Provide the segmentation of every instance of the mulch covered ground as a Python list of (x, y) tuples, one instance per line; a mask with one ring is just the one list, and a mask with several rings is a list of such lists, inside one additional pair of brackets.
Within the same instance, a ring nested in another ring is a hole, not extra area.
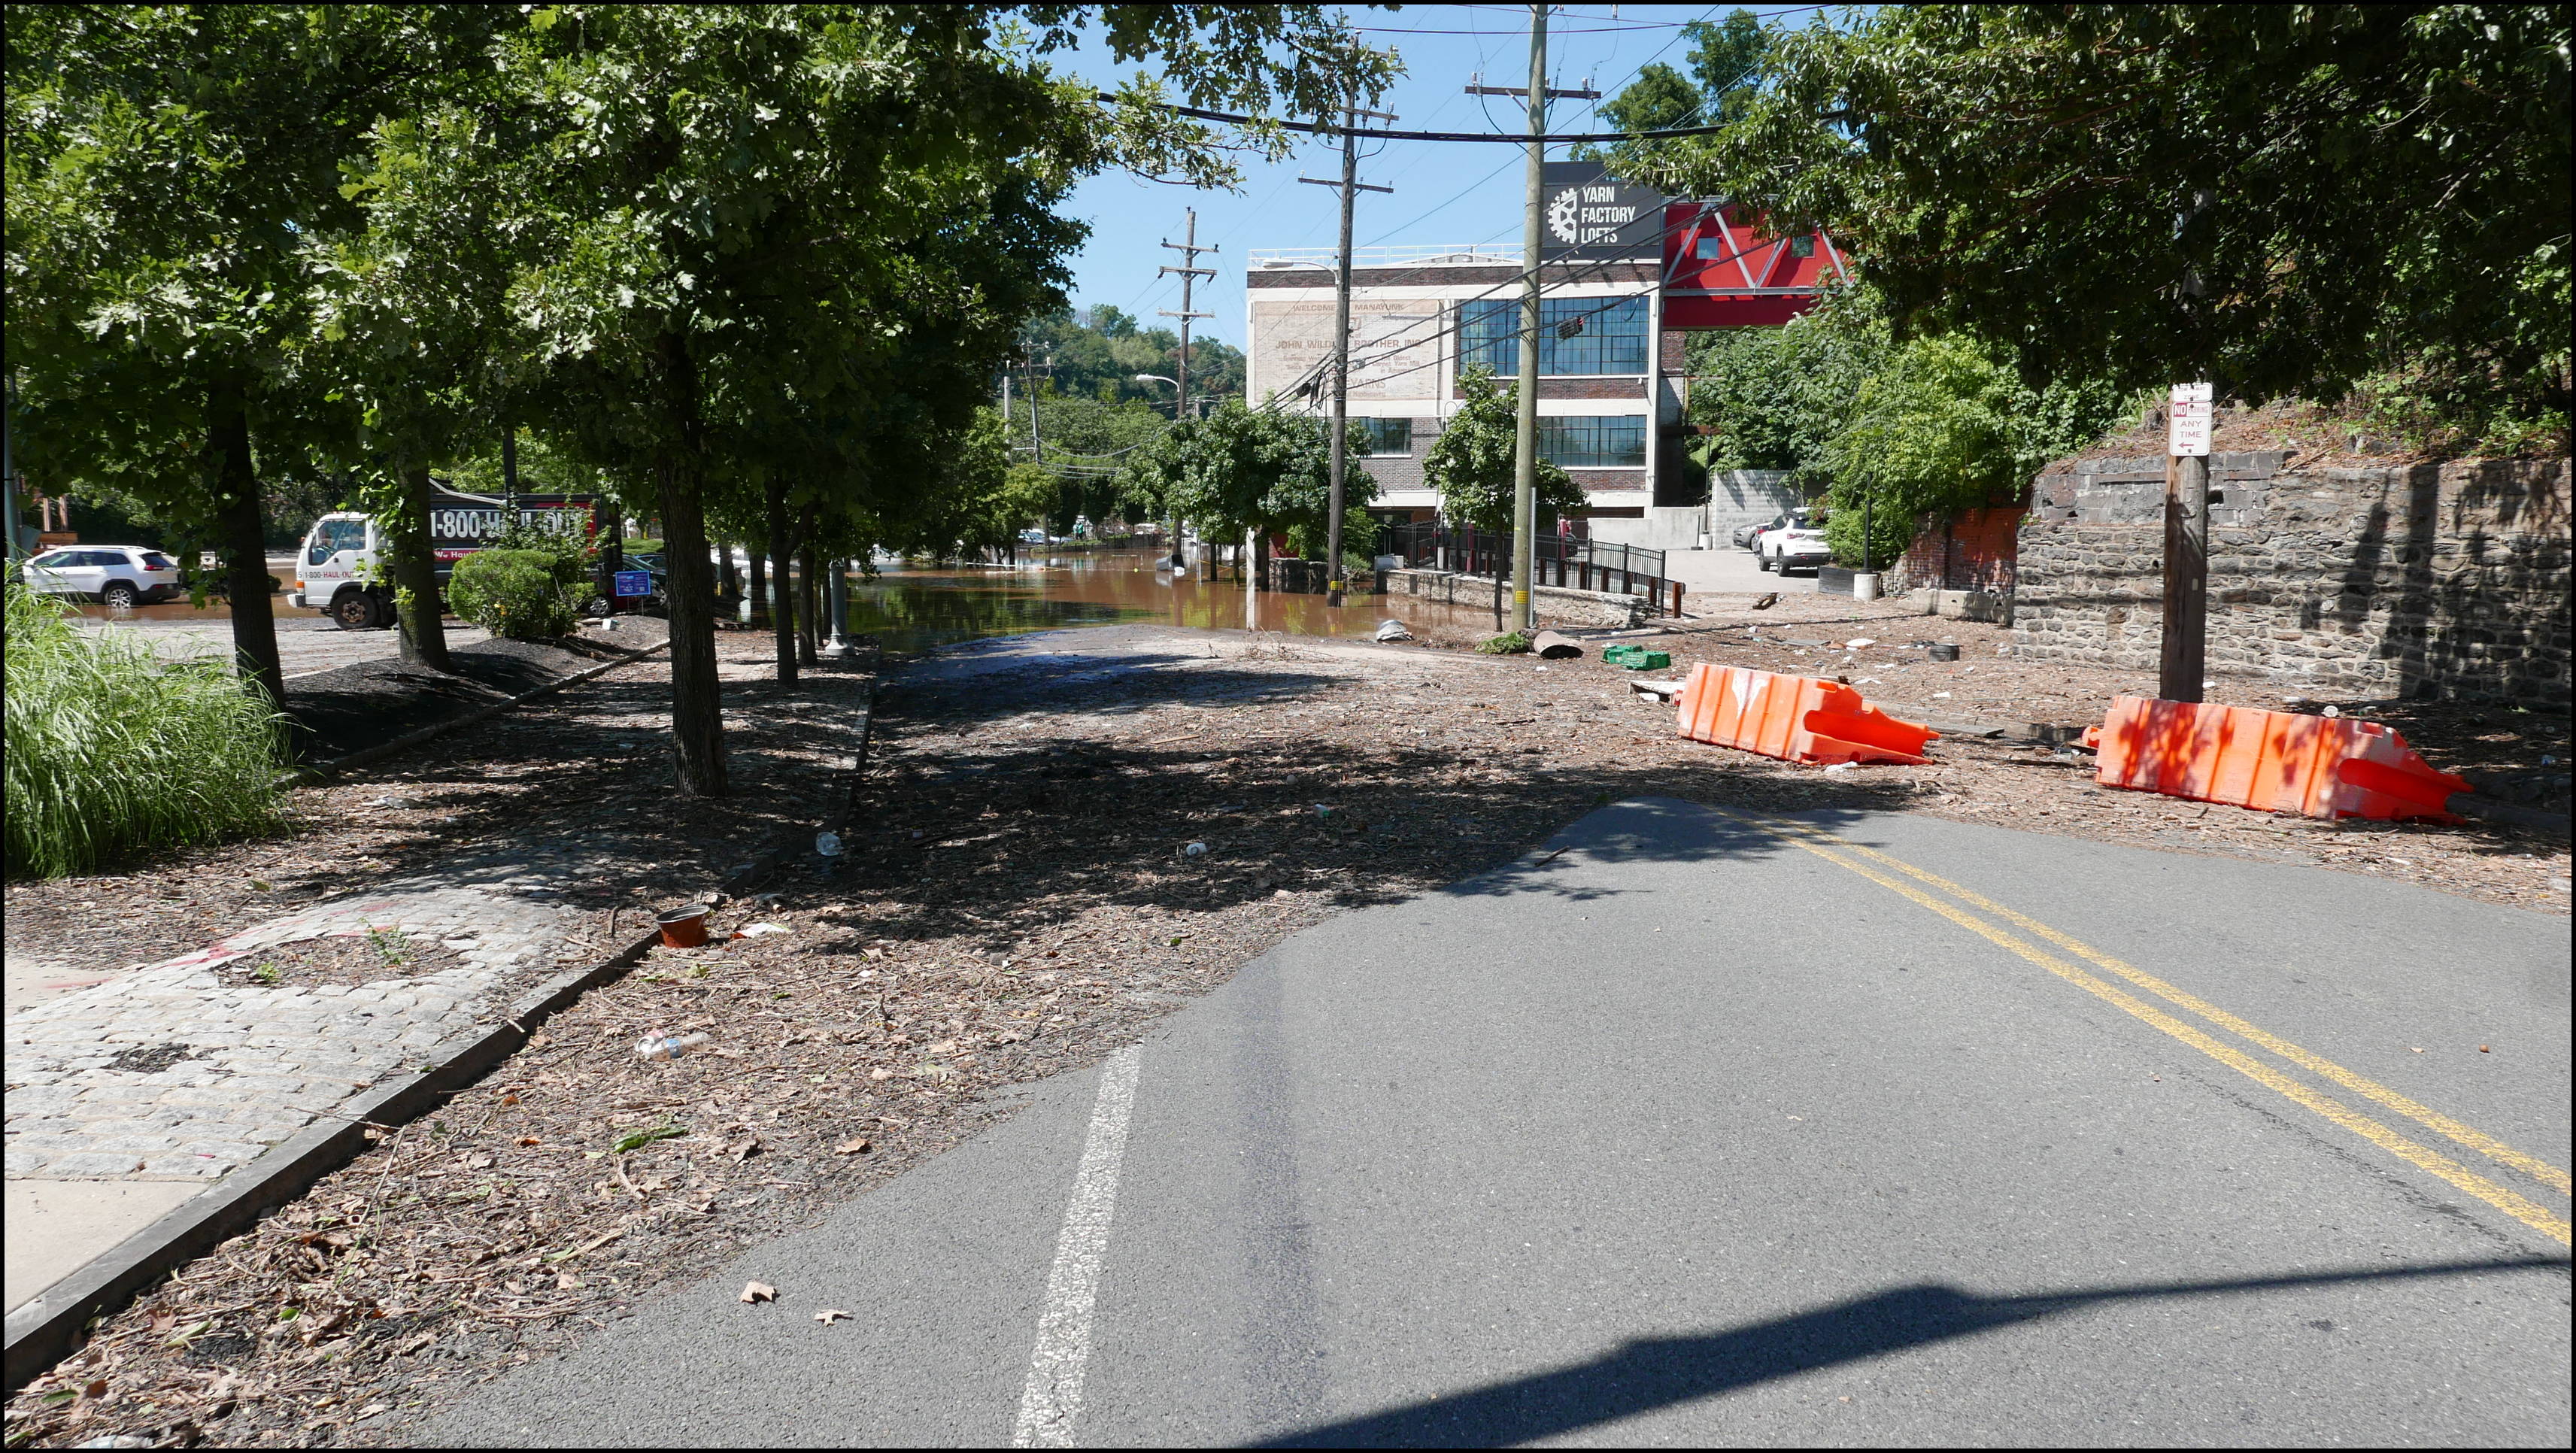
[[(1675, 740), (1670, 709), (1633, 696), (1628, 672), (1600, 664), (1223, 633), (1123, 628), (1136, 669), (1074, 670), (1041, 679), (889, 675), (846, 854), (830, 875), (793, 856), (760, 895), (717, 905), (710, 948), (661, 951), (552, 1021), (537, 1041), (440, 1114), (402, 1128), (297, 1203), (103, 1324), (93, 1344), (10, 1403), (10, 1441), (59, 1445), (110, 1434), (271, 1445), (401, 1441), (419, 1411), (632, 1311), (660, 1283), (705, 1272), (979, 1130), (999, 1113), (991, 1091), (1091, 1062), (1289, 934), (1333, 912), (1422, 892), (1513, 858), (1594, 805), (1649, 793), (1768, 809), (1898, 808), (2138, 845), (2336, 867), (2559, 914), (2568, 911), (2565, 840), (2504, 826), (2323, 825), (2094, 787), (2085, 761), (1964, 734), (1942, 742), (1937, 766), (1829, 773)], [(859, 682), (837, 675), (791, 688), (753, 680), (762, 643), (728, 636), (740, 797), (715, 806), (671, 801), (653, 725), (661, 667), (639, 666), (569, 692), (546, 712), (449, 742), (395, 775), (432, 808), (369, 808), (382, 779), (306, 797), (301, 836), (192, 858), (197, 903), (259, 873), (306, 890), (343, 870), (401, 872), (473, 843), (569, 839), (615, 858), (586, 905), (602, 917), (694, 894), (752, 844), (793, 839), (829, 763), (827, 724)], [(1882, 615), (1835, 620), (1831, 604), (1703, 623), (1658, 641), (1679, 675), (1703, 658), (1854, 679), (1870, 696), (1962, 719), (2080, 722), (2128, 681), (2014, 667), (1989, 628)], [(2564, 756), (2567, 723), (2488, 707), (2406, 718), (2437, 763)], [(1958, 640), (1962, 661), (1932, 664), (1916, 640)], [(175, 892), (163, 867), (118, 892)], [(646, 1038), (683, 1041), (677, 1058), (637, 1054)]]

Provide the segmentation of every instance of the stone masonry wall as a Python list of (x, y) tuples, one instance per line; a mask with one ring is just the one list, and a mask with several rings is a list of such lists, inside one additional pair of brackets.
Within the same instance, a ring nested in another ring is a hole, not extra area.
[[(2351, 469), (2287, 470), (2278, 451), (2212, 456), (2207, 663), (2213, 676), (2248, 677), (2372, 698), (2432, 696), (2566, 705), (2570, 700), (2570, 533), (2568, 461), (2473, 461)], [(2013, 620), (2015, 657), (2153, 670), (2160, 646), (2163, 458), (2083, 458), (2039, 478), (2019, 535)]]

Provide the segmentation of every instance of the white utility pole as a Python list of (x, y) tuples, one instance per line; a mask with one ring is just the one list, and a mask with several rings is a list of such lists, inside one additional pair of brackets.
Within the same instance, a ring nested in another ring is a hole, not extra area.
[(1364, 118), (1392, 122), (1397, 116), (1358, 108), (1355, 102), (1346, 105), (1340, 181), (1300, 177), (1301, 182), (1337, 188), (1340, 208), (1333, 377), (1333, 397), (1327, 542), (1327, 605), (1336, 607), (1344, 604), (1345, 588), (1342, 548), (1347, 451), (1346, 441), (1353, 253), (1353, 218), (1355, 194), (1363, 190), (1391, 194), (1391, 187), (1359, 183), (1356, 174), (1356, 128)]
[[(1188, 387), (1191, 324), (1194, 319), (1214, 316), (1210, 313), (1192, 311), (1193, 286), (1196, 276), (1215, 277), (1214, 270), (1195, 267), (1197, 253), (1220, 251), (1215, 244), (1202, 248), (1195, 243), (1195, 208), (1186, 210), (1185, 244), (1174, 244), (1162, 239), (1161, 246), (1183, 253), (1185, 261), (1182, 267), (1163, 266), (1158, 269), (1158, 277), (1176, 273), (1183, 277), (1183, 306), (1180, 311), (1158, 310), (1159, 315), (1179, 319), (1180, 345), (1176, 376), (1175, 423), (1192, 414)], [(1176, 510), (1168, 521), (1171, 536), (1169, 562), (1176, 573), (1182, 566), (1180, 522)]]

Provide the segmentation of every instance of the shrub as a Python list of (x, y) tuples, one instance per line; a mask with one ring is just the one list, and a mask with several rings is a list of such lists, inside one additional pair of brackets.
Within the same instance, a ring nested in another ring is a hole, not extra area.
[(540, 551), (485, 548), (458, 560), (447, 587), (448, 603), (458, 616), (501, 637), (519, 640), (542, 640), (566, 635), (574, 629), (576, 616), (574, 594), (561, 576), (559, 557)]
[(1529, 653), (1532, 649), (1533, 638), (1527, 631), (1516, 630), (1489, 638), (1477, 645), (1475, 649), (1480, 653), (1501, 655)]
[(142, 848), (207, 842), (273, 830), (280, 821), (275, 780), (283, 762), (282, 718), (219, 661), (162, 662), (135, 633), (74, 628), (61, 608), (10, 582), (6, 588), (6, 860), (10, 875), (57, 876), (84, 870)]

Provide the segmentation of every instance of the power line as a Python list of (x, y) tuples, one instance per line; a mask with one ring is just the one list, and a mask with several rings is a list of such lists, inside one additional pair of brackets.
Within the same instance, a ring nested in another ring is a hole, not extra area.
[[(1527, 134), (1352, 129), (1352, 134), (1363, 139), (1490, 143), (1506, 143), (1525, 147), (1535, 139), (1543, 144), (1610, 143), (1715, 134), (1728, 128), (1721, 125), (1617, 132), (1547, 134), (1534, 138)], [(1282, 129), (1321, 135), (1341, 135), (1343, 128), (1327, 123), (1311, 123), (1261, 118), (1164, 103), (1150, 103), (1156, 109), (1196, 119), (1239, 125), (1274, 125)], [(1095, 101), (1115, 105), (1131, 104), (1110, 93), (1095, 93)]]

